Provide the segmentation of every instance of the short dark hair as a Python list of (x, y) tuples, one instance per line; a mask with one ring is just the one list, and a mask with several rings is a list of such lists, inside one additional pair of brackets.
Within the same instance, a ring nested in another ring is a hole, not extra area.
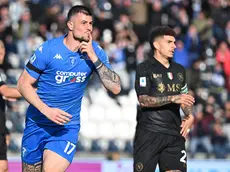
[(69, 21), (72, 16), (78, 13), (82, 13), (89, 16), (92, 16), (92, 12), (91, 11), (88, 7), (81, 5), (75, 5), (77, 6), (73, 6), (69, 11), (67, 17), (67, 21)]
[(152, 49), (153, 50), (155, 50), (155, 46), (154, 48), (153, 43), (157, 37), (163, 36), (166, 35), (175, 37), (176, 35), (175, 31), (171, 28), (167, 26), (158, 26), (154, 28), (153, 27), (152, 33), (151, 31), (149, 42)]

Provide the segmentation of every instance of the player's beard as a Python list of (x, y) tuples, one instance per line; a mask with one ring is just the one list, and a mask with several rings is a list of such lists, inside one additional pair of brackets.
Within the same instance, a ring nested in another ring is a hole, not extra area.
[(77, 36), (73, 35), (73, 38), (78, 41), (81, 42), (85, 41), (83, 42), (89, 42), (89, 38), (87, 39), (86, 37), (82, 36)]

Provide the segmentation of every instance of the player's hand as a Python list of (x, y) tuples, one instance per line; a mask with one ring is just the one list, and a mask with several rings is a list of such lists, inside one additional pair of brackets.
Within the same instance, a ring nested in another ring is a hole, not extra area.
[(80, 43), (80, 47), (79, 48), (82, 54), (83, 53), (87, 53), (88, 56), (92, 62), (95, 62), (97, 59), (97, 57), (94, 51), (92, 44), (92, 37), (91, 33), (88, 34), (89, 38), (89, 41), (87, 42), (83, 41)]
[(180, 104), (184, 104), (186, 106), (192, 106), (193, 105), (195, 101), (194, 97), (190, 96), (192, 95), (186, 94), (179, 94), (181, 95), (176, 95), (172, 97), (172, 103)]
[(189, 115), (185, 117), (186, 118), (182, 120), (181, 129), (181, 131), (180, 132), (182, 136), (186, 138), (187, 135), (192, 127), (192, 126), (194, 122), (194, 116), (193, 115)]
[(11, 98), (3, 96), (3, 99), (11, 102), (14, 102), (18, 99), (12, 98)]
[(56, 108), (49, 108), (49, 107), (45, 110), (44, 114), (46, 117), (55, 123), (61, 125), (63, 125), (69, 122), (70, 120), (71, 117), (72, 119), (72, 116), (66, 112), (60, 109)]

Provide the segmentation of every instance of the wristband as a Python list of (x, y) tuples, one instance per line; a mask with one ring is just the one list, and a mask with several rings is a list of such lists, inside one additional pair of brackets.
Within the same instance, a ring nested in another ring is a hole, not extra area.
[(98, 59), (94, 64), (97, 70), (98, 69), (101, 67), (102, 67), (103, 63), (102, 65), (102, 62)]

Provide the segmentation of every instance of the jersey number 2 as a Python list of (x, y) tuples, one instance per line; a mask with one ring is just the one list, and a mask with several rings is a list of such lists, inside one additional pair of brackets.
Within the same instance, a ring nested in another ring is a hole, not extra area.
[(180, 152), (184, 155), (180, 158), (180, 162), (186, 163), (186, 152), (187, 151), (183, 150)]
[(67, 144), (65, 148), (64, 153), (68, 154), (68, 155), (72, 153), (70, 152), (74, 152), (73, 151), (76, 146), (72, 143), (68, 141), (67, 140)]

